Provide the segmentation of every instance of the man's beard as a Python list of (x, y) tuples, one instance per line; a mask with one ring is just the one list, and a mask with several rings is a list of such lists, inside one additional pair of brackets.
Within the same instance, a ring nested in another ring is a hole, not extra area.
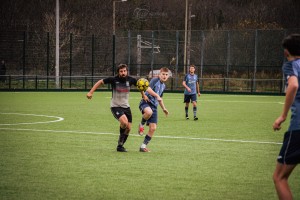
[(123, 83), (124, 81), (125, 83), (127, 76), (119, 76), (120, 79)]

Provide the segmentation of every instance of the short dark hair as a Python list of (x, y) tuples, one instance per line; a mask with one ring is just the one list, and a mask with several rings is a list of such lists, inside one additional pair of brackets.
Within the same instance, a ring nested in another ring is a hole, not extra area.
[(119, 70), (125, 68), (126, 68), (128, 72), (128, 68), (126, 64), (119, 64), (117, 68), (117, 72), (119, 73)]
[(288, 36), (283, 39), (282, 44), (283, 48), (288, 50), (291, 55), (296, 56), (300, 56), (300, 34), (292, 34)]
[(169, 69), (166, 67), (162, 67), (160, 70), (160, 72), (169, 72)]

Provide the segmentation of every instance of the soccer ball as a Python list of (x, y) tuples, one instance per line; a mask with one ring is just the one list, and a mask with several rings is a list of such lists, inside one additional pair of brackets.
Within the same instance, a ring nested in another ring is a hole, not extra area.
[(144, 78), (140, 78), (137, 82), (137, 86), (136, 84), (138, 90), (141, 91), (146, 91), (148, 89), (149, 85), (149, 81), (148, 80)]

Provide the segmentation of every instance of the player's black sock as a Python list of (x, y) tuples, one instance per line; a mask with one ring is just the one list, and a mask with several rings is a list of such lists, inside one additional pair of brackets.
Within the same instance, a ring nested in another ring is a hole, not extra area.
[(195, 116), (196, 118), (197, 108), (198, 107), (193, 107), (194, 118)]
[(147, 120), (146, 120), (143, 118), (142, 117), (141, 123), (142, 125), (146, 125), (145, 124)]
[(125, 134), (124, 133), (123, 145), (124, 145), (127, 140), (127, 139), (129, 135)]
[(186, 118), (188, 115), (188, 107), (185, 107)]
[(151, 140), (152, 138), (148, 135), (146, 135), (144, 140), (143, 144), (147, 145)]
[(120, 127), (120, 133), (118, 142), (118, 146), (123, 146), (127, 139), (128, 135), (125, 134), (126, 129), (124, 129)]

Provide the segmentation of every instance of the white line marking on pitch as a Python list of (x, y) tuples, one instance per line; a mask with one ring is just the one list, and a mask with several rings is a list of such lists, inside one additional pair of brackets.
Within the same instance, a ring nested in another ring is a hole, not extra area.
[(56, 116), (40, 115), (34, 114), (30, 114), (14, 113), (0, 113), (2, 115), (15, 115), (30, 116), (44, 117), (51, 118), (56, 118), (57, 120), (50, 121), (36, 122), (21, 123), (7, 124), (0, 124), (0, 126), (3, 125), (17, 125), (32, 124), (36, 124), (51, 123), (62, 121), (64, 120), (64, 118)]
[[(158, 138), (178, 139), (196, 140), (213, 141), (227, 142), (244, 143), (264, 144), (271, 144), (280, 145), (283, 143), (275, 142), (262, 141), (242, 140), (227, 139), (207, 138), (200, 138), (190, 137), (170, 136), (154, 136)], [(4, 130), (23, 131), (44, 132), (63, 133), (68, 133), (85, 134), (104, 135), (119, 135), (114, 133), (97, 132), (93, 132), (77, 131), (57, 130), (45, 130), (31, 129), (5, 128), (0, 128), (0, 130)], [(142, 136), (131, 134), (130, 135), (130, 136), (139, 137), (141, 137)]]

